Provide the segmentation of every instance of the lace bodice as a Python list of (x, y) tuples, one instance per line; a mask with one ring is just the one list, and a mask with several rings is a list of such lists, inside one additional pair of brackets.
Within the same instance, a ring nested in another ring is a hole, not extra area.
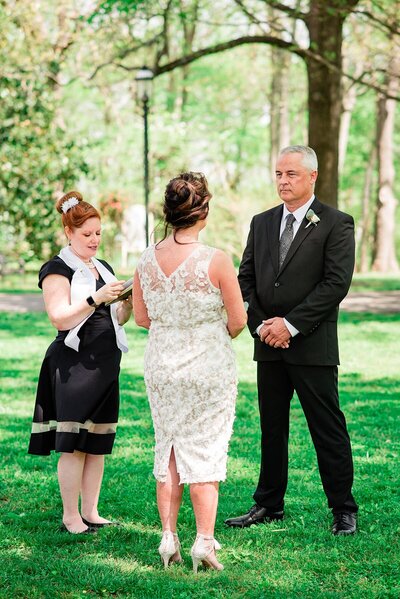
[(176, 327), (195, 326), (204, 322), (215, 322), (226, 318), (221, 291), (211, 283), (208, 272), (210, 262), (216, 249), (201, 244), (197, 246), (189, 256), (167, 277), (157, 262), (157, 251), (154, 246), (149, 247), (142, 256), (138, 265), (138, 271), (144, 299), (152, 325), (159, 324)]

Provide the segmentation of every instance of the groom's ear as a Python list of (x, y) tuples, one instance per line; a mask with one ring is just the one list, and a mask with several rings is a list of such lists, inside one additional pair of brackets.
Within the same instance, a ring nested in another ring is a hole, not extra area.
[(310, 172), (310, 179), (312, 184), (314, 185), (317, 179), (318, 175), (318, 171), (317, 170)]

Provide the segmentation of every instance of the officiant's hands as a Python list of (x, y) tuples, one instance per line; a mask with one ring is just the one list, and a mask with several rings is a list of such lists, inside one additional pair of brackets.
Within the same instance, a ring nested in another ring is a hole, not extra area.
[(263, 326), (260, 331), (259, 334), (261, 341), (275, 348), (287, 349), (289, 347), (291, 335), (284, 322), (284, 319), (280, 317), (275, 317), (263, 321)]
[(92, 296), (97, 305), (101, 305), (100, 304), (114, 300), (121, 294), (124, 288), (124, 281), (114, 281), (109, 283), (108, 283), (92, 294)]

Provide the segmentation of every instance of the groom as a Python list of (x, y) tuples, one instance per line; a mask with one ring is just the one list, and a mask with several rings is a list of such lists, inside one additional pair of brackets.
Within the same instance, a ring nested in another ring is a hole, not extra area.
[(254, 358), (257, 362), (257, 377), (261, 432), (261, 464), (258, 486), (253, 496), (256, 503), (245, 515), (224, 521), (228, 526), (239, 527), (282, 519), (284, 514), (284, 497), (287, 485), (289, 420), (290, 400), (296, 391), (306, 418), (316, 452), (322, 484), (334, 517), (332, 531), (336, 536), (355, 533), (357, 506), (351, 492), (353, 477), (352, 453), (345, 418), (339, 406), (337, 378), (339, 361), (337, 331), (338, 306), (348, 292), (354, 267), (354, 223), (352, 217), (320, 202), (313, 196), (318, 166), (315, 150), (304, 146), (290, 146), (281, 151), (277, 161), (276, 172), (277, 191), (284, 204), (255, 216), (252, 221), (248, 240), (239, 271), (239, 280), (244, 300), (249, 303), (248, 324), (254, 340)]

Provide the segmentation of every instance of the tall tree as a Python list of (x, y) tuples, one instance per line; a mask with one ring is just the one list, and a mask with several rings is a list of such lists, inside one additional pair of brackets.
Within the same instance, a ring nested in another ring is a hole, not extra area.
[(371, 220), (371, 213), (373, 213), (371, 202), (374, 168), (377, 156), (375, 138), (371, 148), (368, 162), (366, 168), (363, 189), (361, 212), (361, 218), (358, 224), (359, 236), (357, 240), (359, 248), (359, 257), (356, 266), (358, 271), (364, 273), (368, 272), (370, 268), (370, 256), (371, 240), (372, 236), (370, 230)]
[[(270, 64), (272, 73), (271, 75), (270, 108), (270, 167), (272, 180), (274, 179), (276, 162), (279, 151), (281, 148), (290, 144), (291, 135), (289, 123), (289, 74), (292, 55), (279, 48), (272, 46)], [(288, 28), (288, 24), (284, 22), (280, 13), (277, 14), (272, 7), (268, 7), (268, 12), (271, 24), (275, 30), (280, 30)], [(296, 21), (294, 19), (293, 24), (292, 38), (295, 38)], [(295, 7), (299, 8), (299, 2), (297, 2)], [(284, 19), (288, 19), (285, 15)]]
[[(309, 144), (315, 148), (320, 162), (320, 174), (317, 191), (324, 201), (337, 206), (338, 192), (338, 163), (340, 120), (342, 102), (341, 81), (343, 73), (342, 58), (343, 26), (347, 18), (356, 8), (360, 0), (332, 0), (328, 3), (324, 0), (309, 0), (306, 7), (301, 10), (288, 4), (274, 0), (225, 0), (224, 4), (227, 14), (234, 15), (233, 6), (237, 7), (236, 18), (239, 13), (247, 19), (247, 27), (242, 25), (236, 28), (242, 35), (235, 36), (229, 35), (226, 29), (209, 26), (210, 44), (199, 48), (199, 40), (192, 44), (195, 50), (186, 52), (176, 53), (174, 58), (168, 57), (167, 61), (158, 59), (155, 53), (152, 67), (156, 76), (181, 68), (202, 57), (228, 50), (236, 46), (259, 43), (273, 46), (300, 56), (306, 62), (308, 81), (308, 110), (309, 114), (308, 137)], [(274, 11), (285, 15), (291, 20), (302, 24), (296, 38), (290, 30), (270, 26), (265, 20), (264, 10), (266, 6), (273, 7)], [(126, 11), (137, 8), (137, 3), (126, 0), (108, 0), (102, 7), (103, 12), (116, 6)], [(154, 4), (145, 1), (140, 4), (142, 12), (145, 6), (150, 23), (157, 10)], [(199, 8), (199, 14), (209, 19), (210, 11), (203, 5), (203, 14)], [(142, 46), (146, 44), (147, 55), (152, 43), (148, 40), (142, 40)], [(138, 65), (122, 65), (127, 70), (135, 69)], [(229, 39), (213, 42), (223, 35)], [(159, 46), (162, 30), (156, 37)], [(363, 17), (370, 14), (364, 10)], [(138, 39), (133, 41), (138, 48)]]
[[(378, 112), (377, 135), (379, 188), (376, 221), (375, 256), (372, 267), (374, 271), (386, 272), (390, 271), (395, 272), (400, 271), (395, 251), (395, 214), (397, 203), (394, 191), (395, 171), (393, 157), (393, 139), (396, 104), (395, 100), (380, 95), (378, 99)], [(389, 92), (394, 95), (398, 92), (400, 85), (400, 65), (399, 48), (393, 43), (389, 67), (387, 71), (388, 87)]]
[(315, 0), (310, 3), (309, 12), (305, 19), (310, 36), (310, 48), (316, 51), (323, 60), (317, 60), (312, 56), (306, 55), (309, 88), (308, 97), (309, 119), (308, 137), (310, 146), (314, 148), (319, 158), (320, 166), (320, 176), (318, 180), (317, 192), (324, 201), (333, 205), (337, 205), (338, 193), (338, 169), (340, 124), (342, 104), (342, 50), (344, 21), (353, 8), (358, 4), (358, 0), (350, 0), (346, 2), (339, 0), (332, 1), (329, 6), (322, 0)]

